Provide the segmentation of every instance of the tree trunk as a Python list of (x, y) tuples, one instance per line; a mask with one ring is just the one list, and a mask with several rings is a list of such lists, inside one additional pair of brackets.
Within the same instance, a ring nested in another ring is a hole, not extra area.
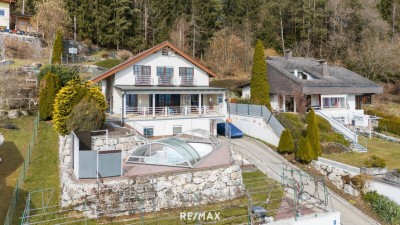
[(279, 8), (280, 22), (281, 34), (282, 50), (285, 51), (284, 35), (283, 25), (282, 10), (280, 5)]

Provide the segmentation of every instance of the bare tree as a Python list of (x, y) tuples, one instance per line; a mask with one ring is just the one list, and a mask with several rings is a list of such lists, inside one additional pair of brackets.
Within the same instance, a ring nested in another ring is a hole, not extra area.
[(33, 18), (34, 24), (36, 23), (38, 26), (38, 32), (42, 32), (47, 44), (52, 45), (52, 42), (55, 37), (56, 30), (62, 30), (64, 25), (68, 20), (68, 13), (65, 7), (63, 0), (45, 0), (43, 1), (37, 1), (36, 6), (36, 14)]

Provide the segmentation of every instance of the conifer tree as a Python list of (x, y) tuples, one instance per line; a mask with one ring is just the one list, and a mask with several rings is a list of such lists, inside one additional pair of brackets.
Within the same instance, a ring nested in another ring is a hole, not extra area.
[(283, 131), (281, 135), (278, 147), (278, 152), (283, 153), (291, 153), (293, 152), (295, 147), (294, 144), (293, 139), (292, 141), (292, 136), (289, 130), (287, 129)]
[(60, 77), (52, 73), (47, 73), (40, 82), (39, 103), (39, 109), (40, 119), (43, 120), (49, 120), (52, 118), (53, 112), (53, 105), (55, 97), (57, 93), (60, 89), (61, 87), (61, 82)]
[(296, 157), (303, 162), (307, 163), (307, 164), (311, 162), (313, 159), (313, 151), (311, 147), (310, 142), (307, 137), (303, 137), (303, 135), (300, 140), (298, 150), (296, 153)]
[(321, 149), (319, 132), (318, 128), (318, 124), (316, 116), (314, 111), (311, 107), (311, 109), (308, 115), (307, 122), (308, 122), (307, 127), (307, 137), (309, 140), (313, 151), (314, 159), (318, 158), (317, 157), (322, 155), (322, 151)]
[(51, 64), (61, 64), (61, 58), (63, 51), (63, 39), (61, 31), (57, 31), (54, 43), (53, 45), (52, 54)]
[(252, 103), (256, 104), (265, 105), (270, 111), (271, 109), (269, 91), (270, 90), (268, 81), (267, 80), (267, 68), (266, 59), (264, 53), (264, 47), (261, 41), (257, 39), (256, 48), (255, 46), (253, 65), (250, 86), (251, 90), (251, 94), (250, 99)]

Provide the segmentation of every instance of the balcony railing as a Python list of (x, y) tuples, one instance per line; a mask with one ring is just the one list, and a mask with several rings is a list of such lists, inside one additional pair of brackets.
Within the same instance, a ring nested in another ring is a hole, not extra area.
[(181, 76), (181, 85), (195, 85), (195, 81), (193, 76)]
[(197, 106), (177, 106), (155, 107), (153, 115), (153, 107), (126, 107), (126, 117), (142, 117), (144, 118), (156, 116), (157, 117), (167, 117), (184, 116), (188, 116), (211, 115), (222, 115), (223, 113), (222, 109), (222, 105), (217, 105), (213, 106), (201, 106), (200, 108)]
[(159, 76), (158, 79), (158, 85), (173, 85), (173, 77), (171, 76)]
[(146, 75), (138, 74), (140, 75), (135, 75), (135, 84), (138, 85), (151, 85), (151, 75)]

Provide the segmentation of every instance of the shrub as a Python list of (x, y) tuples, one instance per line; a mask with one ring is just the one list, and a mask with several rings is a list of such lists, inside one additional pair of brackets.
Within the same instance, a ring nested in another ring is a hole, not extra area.
[(381, 219), (390, 224), (397, 225), (395, 224), (400, 224), (400, 205), (399, 205), (395, 202), (387, 197), (379, 194), (375, 191), (371, 192), (369, 192), (364, 195), (364, 200), (365, 200), (371, 204), (372, 208), (378, 215)]
[(347, 147), (351, 146), (350, 145), (350, 142), (344, 138), (344, 136), (342, 134), (332, 131), (330, 132), (321, 132), (320, 134), (320, 138), (321, 142), (334, 142), (339, 143)]
[(61, 134), (64, 135), (68, 134), (70, 131), (67, 126), (67, 120), (74, 106), (80, 102), (84, 96), (86, 96), (96, 102), (96, 103), (102, 111), (105, 111), (107, 107), (104, 97), (98, 87), (92, 86), (89, 82), (85, 82), (81, 79), (75, 79), (68, 82), (66, 86), (61, 89), (56, 96), (54, 105), (54, 109), (53, 116), (55, 129)]
[(123, 60), (121, 61), (125, 61), (127, 60), (131, 57), (133, 56), (131, 52), (127, 50), (122, 50), (117, 53), (119, 59)]
[(287, 129), (291, 132), (292, 135), (294, 140), (299, 140), (302, 135), (302, 131), (303, 131), (305, 127), (303, 122), (298, 114), (288, 113), (281, 113), (276, 116), (276, 117), (279, 122)]
[(383, 159), (377, 156), (374, 155), (369, 158), (370, 159), (365, 160), (364, 165), (369, 168), (376, 167), (382, 168), (386, 167), (386, 161)]
[(89, 131), (96, 130), (100, 129), (105, 119), (105, 115), (104, 110), (102, 110), (98, 104), (87, 94), (78, 104), (74, 106), (66, 121), (68, 131)]
[(122, 64), (122, 61), (118, 59), (105, 59), (107, 60), (102, 60), (95, 63), (95, 65), (109, 69), (115, 66), (120, 64), (121, 62)]
[(250, 97), (252, 102), (256, 104), (265, 105), (270, 111), (271, 109), (269, 91), (270, 89), (266, 74), (267, 74), (267, 67), (264, 52), (264, 47), (261, 40), (257, 40), (254, 52), (253, 66), (251, 74), (251, 83), (250, 81), (251, 90)]
[(40, 83), (39, 102), (39, 116), (41, 120), (49, 120), (52, 118), (53, 112), (53, 106), (55, 97), (57, 93), (60, 89), (61, 87), (61, 83), (60, 78), (56, 75), (52, 73), (48, 72), (43, 78)]
[(367, 108), (365, 111), (365, 113), (371, 115), (375, 115), (382, 118), (379, 121), (377, 130), (382, 130), (390, 132), (397, 135), (400, 135), (400, 117), (393, 115), (388, 114), (377, 109), (371, 108)]
[(294, 145), (290, 131), (287, 129), (282, 132), (278, 146), (278, 151), (281, 153), (291, 153), (293, 152), (295, 147)]
[(251, 102), (249, 98), (239, 98), (238, 100), (237, 98), (237, 103), (242, 104), (251, 104)]
[(301, 137), (300, 140), (297, 152), (296, 153), (296, 157), (301, 161), (308, 164), (309, 163), (315, 158), (311, 147), (310, 142), (307, 137)]
[(99, 53), (100, 57), (107, 59), (109, 57), (110, 53), (107, 51), (102, 51)]
[(54, 43), (53, 45), (52, 54), (51, 64), (61, 64), (63, 49), (63, 39), (61, 31), (57, 31)]
[(314, 153), (314, 158), (316, 159), (317, 157), (322, 155), (322, 151), (320, 143), (320, 137), (319, 132), (317, 119), (314, 111), (312, 107), (307, 117), (307, 136), (309, 140)]
[(79, 73), (78, 70), (69, 68), (69, 67), (58, 65), (47, 65), (42, 67), (38, 75), (37, 75), (39, 80), (41, 80), (46, 74), (51, 73), (52, 73), (59, 76), (61, 81), (61, 85), (64, 86), (67, 82), (71, 80), (79, 77)]

